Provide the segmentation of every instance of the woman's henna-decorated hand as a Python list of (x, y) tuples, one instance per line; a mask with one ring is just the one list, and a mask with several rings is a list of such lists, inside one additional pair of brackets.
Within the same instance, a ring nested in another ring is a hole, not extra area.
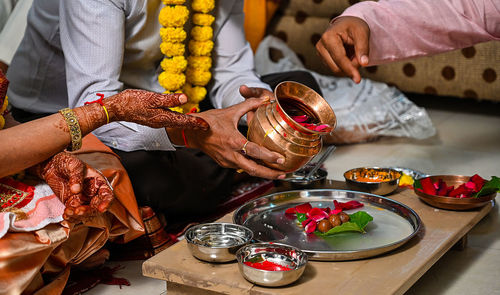
[(112, 121), (126, 121), (148, 126), (154, 128), (168, 127), (172, 128), (193, 129), (200, 129), (205, 130), (209, 129), (208, 123), (201, 118), (183, 114), (169, 110), (169, 108), (181, 105), (187, 102), (187, 96), (181, 93), (167, 94), (163, 94), (141, 90), (128, 89), (123, 91), (104, 100), (105, 105), (108, 107)]
[(76, 157), (66, 152), (61, 152), (45, 162), (42, 163), (35, 167), (34, 171), (36, 175), (45, 180), (54, 192), (66, 206), (63, 218), (71, 222), (79, 222), (91, 216), (97, 212), (105, 212), (108, 208), (114, 197), (111, 187), (106, 178), (98, 171), (94, 169)]

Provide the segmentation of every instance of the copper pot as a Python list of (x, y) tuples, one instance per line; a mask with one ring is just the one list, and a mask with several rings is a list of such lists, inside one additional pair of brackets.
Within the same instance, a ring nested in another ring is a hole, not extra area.
[[(320, 152), (322, 145), (322, 137), (332, 133), (336, 125), (336, 117), (330, 105), (320, 95), (310, 88), (297, 82), (286, 81), (279, 84), (274, 91), (275, 99), (266, 104), (261, 105), (257, 110), (250, 124), (247, 137), (251, 141), (281, 154), (285, 157), (285, 163), (281, 164), (264, 162), (266, 166), (288, 172), (292, 172), (298, 170), (310, 161), (314, 156)], [(328, 124), (330, 127), (320, 131), (311, 130), (294, 121), (291, 117), (296, 115), (306, 115), (310, 118), (317, 124)]]

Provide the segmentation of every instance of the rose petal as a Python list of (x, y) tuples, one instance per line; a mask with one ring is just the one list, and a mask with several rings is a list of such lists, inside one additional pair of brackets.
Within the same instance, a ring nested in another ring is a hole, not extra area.
[(312, 218), (314, 216), (318, 216), (316, 215), (323, 216), (327, 217), (328, 215), (320, 208), (314, 207), (316, 208), (312, 208), (307, 214), (308, 217)]
[(286, 209), (285, 214), (293, 214), (297, 213), (296, 209), (294, 207)]
[(329, 215), (329, 216), (338, 214), (342, 212), (344, 210), (340, 209), (334, 209), (333, 211), (332, 209)]
[(310, 118), (306, 115), (302, 115), (298, 116), (291, 116), (291, 117), (295, 122), (300, 123), (307, 121)]
[(309, 233), (307, 234), (314, 232), (317, 226), (317, 223), (314, 221), (312, 221), (308, 223), (305, 228), (306, 233)]
[(335, 209), (348, 210), (362, 207), (364, 206), (363, 204), (359, 202), (354, 200), (346, 202), (339, 202), (335, 200), (334, 199), (334, 203)]
[(434, 186), (434, 185), (429, 177), (427, 177), (422, 179), (421, 178), (420, 182), (422, 186), (424, 193), (434, 195), (436, 194), (436, 189)]
[(315, 215), (311, 216), (311, 219), (317, 222), (318, 222), (326, 218), (328, 218), (328, 214), (327, 216), (325, 212), (325, 215)]
[(305, 213), (307, 214), (312, 208), (312, 207), (309, 202), (302, 204), (295, 207), (296, 211), (296, 213)]
[(305, 228), (308, 223), (312, 221), (312, 220), (313, 219), (309, 218), (307, 219), (301, 223), (304, 228)]
[(468, 181), (465, 185), (467, 189), (471, 190), (476, 191), (476, 184), (474, 182), (470, 181)]
[(319, 125), (314, 128), (314, 130), (320, 132), (324, 130), (329, 127), (329, 125), (323, 124), (321, 125)]
[(481, 177), (477, 174), (474, 174), (470, 179), (470, 181), (474, 182), (476, 185), (476, 190), (479, 191), (480, 191), (486, 182), (486, 180)]

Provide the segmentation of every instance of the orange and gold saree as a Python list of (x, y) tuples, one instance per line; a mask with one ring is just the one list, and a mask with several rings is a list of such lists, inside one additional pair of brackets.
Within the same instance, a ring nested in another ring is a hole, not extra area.
[(70, 272), (71, 265), (77, 265), (102, 248), (108, 240), (119, 243), (126, 243), (144, 234), (144, 227), (135, 198), (129, 178), (117, 155), (102, 143), (93, 135), (89, 134), (84, 138), (82, 149), (75, 153), (82, 160), (101, 172), (106, 176), (113, 188), (115, 199), (106, 213), (98, 215), (83, 223), (74, 225), (64, 221), (47, 225), (41, 229), (30, 232), (9, 232), (0, 239), (0, 294), (60, 294), (64, 288)]

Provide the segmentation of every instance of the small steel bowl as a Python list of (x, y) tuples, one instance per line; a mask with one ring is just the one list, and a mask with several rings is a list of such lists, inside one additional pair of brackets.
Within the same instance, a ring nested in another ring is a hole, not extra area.
[(287, 174), (287, 177), (283, 179), (278, 179), (274, 181), (279, 185), (289, 185), (293, 188), (304, 188), (311, 187), (325, 183), (326, 178), (328, 173), (324, 168), (320, 168), (309, 178), (304, 178), (309, 172), (312, 167), (311, 165), (306, 165), (305, 167), (296, 171), (292, 173)]
[(235, 260), (235, 254), (239, 248), (249, 243), (253, 238), (253, 232), (245, 226), (228, 223), (207, 223), (205, 224), (195, 225), (187, 230), (185, 236), (189, 249), (194, 257), (207, 262), (227, 262)]
[[(247, 245), (239, 249), (236, 255), (240, 272), (245, 279), (255, 284), (268, 287), (274, 287), (287, 285), (292, 283), (299, 279), (303, 273), (308, 260), (307, 254), (295, 247), (283, 244), (275, 243), (256, 243)], [(263, 270), (246, 265), (245, 262), (262, 259), (290, 268), (292, 270), (280, 271)]]
[[(389, 194), (393, 192), (398, 188), (399, 180), (402, 174), (398, 171), (394, 169), (390, 168), (368, 167), (361, 167), (346, 171), (344, 174), (347, 186), (351, 189), (370, 193), (380, 195), (385, 195)], [(383, 174), (387, 177), (381, 181), (376, 178), (376, 174)], [(361, 177), (368, 178), (373, 178), (373, 181), (361, 181), (357, 179)]]
[[(415, 188), (414, 187), (414, 191), (421, 200), (426, 203), (434, 207), (442, 209), (453, 210), (467, 210), (484, 206), (496, 198), (497, 193), (490, 194), (477, 198), (459, 198), (443, 196), (433, 195), (425, 193)], [(434, 175), (429, 177), (433, 184), (441, 179), (449, 186), (454, 186), (455, 188), (462, 184), (467, 182), (470, 178), (470, 176), (454, 175)]]

